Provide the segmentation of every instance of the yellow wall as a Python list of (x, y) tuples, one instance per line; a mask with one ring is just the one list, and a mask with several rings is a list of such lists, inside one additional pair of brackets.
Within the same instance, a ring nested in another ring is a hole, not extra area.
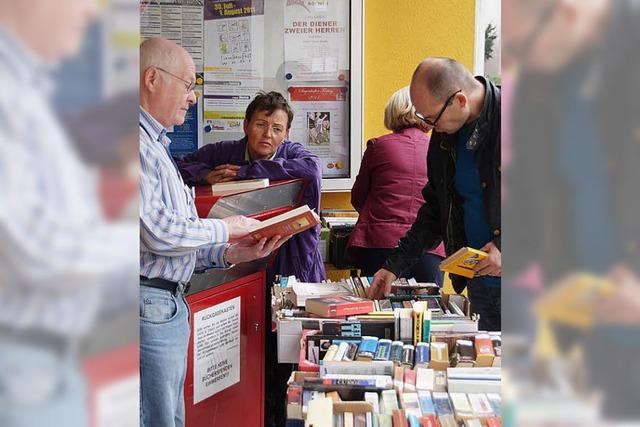
[[(447, 56), (459, 60), (471, 70), (473, 65), (475, 0), (365, 0), (364, 73), (364, 144), (369, 138), (388, 133), (383, 124), (383, 108), (388, 98), (393, 92), (401, 87), (409, 84), (412, 73), (418, 63), (427, 56)], [(350, 193), (326, 193), (322, 194), (321, 208), (350, 208)]]

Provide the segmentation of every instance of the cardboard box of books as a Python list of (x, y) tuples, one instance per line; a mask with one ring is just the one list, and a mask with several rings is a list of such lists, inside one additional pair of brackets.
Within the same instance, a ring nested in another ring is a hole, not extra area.
[[(358, 393), (345, 393), (345, 390), (358, 388), (356, 376), (341, 378), (335, 389), (327, 388), (320, 391), (316, 386), (326, 379), (303, 373), (293, 373), (287, 393), (287, 410), (289, 419), (306, 419), (307, 424), (334, 426), (346, 425), (361, 426), (375, 425), (384, 426), (422, 425), (443, 426), (497, 426), (501, 424), (502, 404), (499, 392), (483, 390), (482, 382), (491, 383), (494, 390), (500, 381), (500, 370), (495, 368), (481, 369), (467, 369), (453, 368), (448, 370), (457, 390), (449, 390), (445, 387), (426, 389), (421, 387), (413, 388), (406, 381), (403, 387), (384, 388)], [(344, 398), (348, 394), (354, 398)], [(441, 372), (445, 377), (448, 372)]]
[[(313, 342), (306, 347), (309, 352), (305, 360), (317, 364), (330, 346), (330, 340), (319, 337), (324, 335), (357, 337), (370, 336), (391, 341), (398, 341), (416, 346), (420, 342), (428, 342), (430, 332), (477, 332), (477, 319), (470, 319), (470, 302), (465, 296), (448, 294), (434, 295), (430, 292), (414, 294), (405, 294), (385, 300), (371, 301), (365, 298), (368, 286), (368, 279), (363, 277), (356, 277), (337, 283), (299, 283), (294, 278), (287, 281), (286, 287), (274, 286), (272, 301), (273, 319), (276, 326), (278, 346), (278, 362), (283, 363), (299, 363), (302, 333), (306, 329), (321, 331), (313, 340), (325, 339), (321, 344)], [(422, 289), (419, 285), (414, 288)], [(322, 317), (329, 315), (336, 317)]]

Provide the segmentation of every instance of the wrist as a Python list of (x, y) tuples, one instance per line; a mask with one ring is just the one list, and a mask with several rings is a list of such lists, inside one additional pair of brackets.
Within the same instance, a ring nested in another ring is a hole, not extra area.
[(234, 266), (235, 264), (229, 260), (229, 250), (231, 247), (231, 245), (227, 245), (224, 250), (223, 255), (223, 260), (224, 268), (230, 268)]

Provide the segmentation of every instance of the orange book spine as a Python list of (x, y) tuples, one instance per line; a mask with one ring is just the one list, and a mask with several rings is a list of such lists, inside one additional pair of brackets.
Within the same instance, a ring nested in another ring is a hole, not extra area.
[(393, 411), (392, 415), (393, 427), (408, 427), (408, 423), (407, 418), (405, 414), (405, 410), (399, 409)]

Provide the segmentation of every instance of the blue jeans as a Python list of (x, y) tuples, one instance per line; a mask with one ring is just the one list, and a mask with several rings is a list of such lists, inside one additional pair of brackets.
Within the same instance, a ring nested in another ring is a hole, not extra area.
[(38, 343), (21, 342), (7, 337), (0, 336), (0, 426), (31, 427), (41, 426), (60, 427), (86, 427), (89, 423), (87, 408), (87, 394), (85, 382), (76, 360), (71, 356), (63, 355)]
[(189, 335), (189, 310), (183, 295), (175, 295), (168, 291), (140, 285), (140, 427), (174, 427), (183, 426), (185, 422), (184, 395), (183, 390), (186, 371), (186, 363)]
[(476, 313), (480, 315), (479, 325), (479, 329), (485, 331), (501, 331), (501, 287), (491, 287), (484, 284), (482, 280), (475, 278), (470, 281), (467, 287), (469, 299), (471, 304), (471, 312)]
[[(420, 259), (414, 266), (404, 273), (404, 278), (415, 278), (417, 282), (426, 283), (435, 283), (441, 288), (443, 284), (443, 272), (439, 269), (439, 265), (443, 258), (437, 255), (429, 253), (423, 253)], [(393, 252), (394, 248), (358, 248), (358, 258), (357, 266), (361, 271), (361, 276), (371, 277), (383, 266), (388, 256)]]

